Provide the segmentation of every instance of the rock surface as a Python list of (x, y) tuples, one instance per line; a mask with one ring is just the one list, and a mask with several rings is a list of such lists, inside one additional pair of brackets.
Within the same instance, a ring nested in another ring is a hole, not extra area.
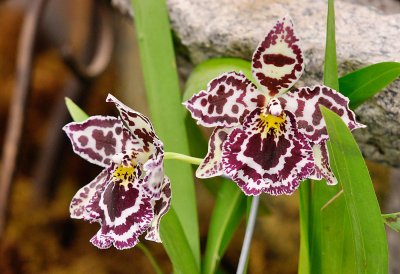
[[(253, 52), (259, 42), (277, 19), (287, 14), (293, 18), (297, 32), (301, 39), (305, 56), (306, 68), (298, 85), (311, 85), (322, 82), (327, 5), (326, 1), (314, 0), (293, 1), (289, 0), (262, 1), (252, 0), (168, 0), (171, 21), (175, 32), (183, 45), (187, 48), (192, 62), (196, 64), (209, 58), (222, 56), (239, 57), (250, 60)], [(358, 68), (374, 63), (386, 61), (400, 61), (400, 52), (398, 46), (400, 42), (400, 14), (385, 15), (376, 9), (344, 2), (337, 1), (335, 5), (336, 13), (336, 33), (339, 74), (343, 75)], [(400, 166), (400, 78), (386, 89), (356, 110), (359, 117), (359, 121), (367, 125), (367, 129), (355, 131), (355, 135), (363, 152), (368, 159), (388, 164), (392, 166)]]

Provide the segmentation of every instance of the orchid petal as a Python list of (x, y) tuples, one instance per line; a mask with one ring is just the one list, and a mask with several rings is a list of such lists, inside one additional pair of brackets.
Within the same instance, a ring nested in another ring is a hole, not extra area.
[(199, 166), (196, 172), (196, 177), (201, 178), (207, 178), (222, 175), (223, 173), (222, 157), (223, 145), (229, 134), (232, 132), (233, 128), (216, 127), (210, 137), (208, 147), (208, 153)]
[(159, 229), (160, 223), (161, 218), (166, 214), (170, 207), (171, 199), (171, 193), (170, 182), (169, 178), (165, 176), (164, 181), (162, 187), (161, 195), (159, 199), (155, 201), (153, 199), (154, 217), (152, 223), (151, 223), (146, 235), (145, 239), (161, 243), (160, 233)]
[(325, 123), (318, 105), (322, 105), (338, 114), (351, 130), (366, 127), (356, 121), (355, 113), (348, 107), (349, 99), (331, 88), (320, 85), (322, 86), (306, 87), (299, 88), (285, 94), (279, 98), (282, 104), (283, 108), (293, 113), (296, 117), (299, 130), (302, 133), (314, 144), (319, 144), (329, 138)]
[(188, 101), (184, 102), (185, 107), (190, 111), (193, 118), (197, 120), (198, 124), (208, 127), (220, 126), (229, 127), (239, 125), (247, 114), (258, 105), (262, 104), (265, 100), (265, 98), (247, 78), (242, 73), (228, 72), (230, 73), (225, 73), (214, 79), (208, 84), (206, 91), (201, 91), (193, 96)]
[(255, 79), (257, 79), (261, 86), (267, 92), (269, 96), (275, 96), (283, 93), (293, 86), (300, 77), (304, 69), (303, 57), (298, 37), (295, 32), (293, 23), (290, 17), (284, 17), (276, 23), (272, 29), (267, 35), (264, 40), (260, 42), (252, 58), (252, 72)]
[(327, 184), (330, 185), (336, 185), (338, 182), (336, 178), (331, 169), (329, 162), (329, 155), (327, 149), (326, 142), (322, 142), (321, 144), (316, 144), (312, 146), (313, 154), (315, 165), (315, 170), (310, 179), (320, 180), (322, 179), (326, 179)]
[(120, 113), (122, 119), (124, 123), (127, 128), (132, 133), (133, 137), (139, 141), (144, 151), (153, 151), (155, 143), (159, 143), (161, 142), (156, 135), (153, 127), (149, 119), (144, 115), (131, 109), (114, 97), (110, 93), (105, 101), (114, 103)]
[(91, 213), (92, 218), (96, 216), (96, 220), (101, 224), (101, 229), (90, 241), (99, 248), (108, 248), (112, 244), (118, 249), (124, 249), (134, 247), (139, 241), (139, 236), (147, 230), (154, 216), (151, 200), (140, 185), (140, 179), (136, 179), (132, 183), (125, 185), (111, 181), (106, 187), (100, 197), (97, 204), (93, 203), (92, 206), (87, 208)]
[(106, 116), (93, 116), (82, 122), (72, 122), (63, 127), (64, 132), (65, 131), (72, 143), (74, 152), (90, 162), (103, 167), (107, 167), (111, 163), (113, 155), (124, 150), (136, 149), (140, 148), (139, 142), (133, 140), (130, 132), (125, 129), (121, 120), (114, 117)]
[(145, 190), (149, 197), (156, 200), (160, 199), (161, 191), (164, 179), (164, 168), (163, 164), (164, 154), (162, 147), (158, 147), (153, 155), (151, 159), (146, 162), (143, 167), (146, 175), (143, 186)]
[(267, 124), (261, 117), (264, 110), (259, 107), (246, 117), (243, 129), (239, 128), (233, 130), (224, 144), (223, 159), (223, 163), (226, 174), (234, 180), (246, 195), (258, 195), (264, 192), (274, 195), (287, 194), (291, 194), (299, 187), (300, 181), (308, 177), (314, 170), (314, 166), (311, 148), (304, 136), (297, 130), (295, 118), (292, 113), (285, 111), (280, 118), (281, 123), (273, 126)]
[(110, 170), (106, 168), (93, 180), (88, 184), (81, 188), (74, 196), (71, 202), (70, 207), (70, 212), (71, 218), (80, 219), (85, 218), (85, 209), (86, 207), (94, 196), (99, 194), (108, 182), (110, 178)]

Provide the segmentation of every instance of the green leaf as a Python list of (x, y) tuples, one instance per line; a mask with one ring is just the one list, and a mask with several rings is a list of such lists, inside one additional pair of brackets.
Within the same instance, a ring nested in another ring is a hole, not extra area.
[(184, 274), (189, 273), (200, 273), (200, 271), (192, 252), (190, 252), (191, 249), (187, 241), (182, 227), (174, 208), (170, 208), (167, 214), (163, 217), (161, 221), (160, 230), (162, 237), (163, 243), (166, 248), (167, 253), (171, 260), (174, 268), (174, 273), (180, 273)]
[[(334, 186), (327, 186), (325, 180), (313, 182), (313, 186), (311, 196), (311, 200), (309, 221), (310, 225), (309, 230), (309, 245), (310, 273), (342, 273), (342, 256), (344, 247), (348, 248), (349, 244), (344, 242), (345, 233), (342, 229), (347, 213), (343, 199), (339, 199), (323, 210), (324, 205), (329, 201), (341, 190), (340, 185)], [(328, 0), (328, 9), (326, 39), (325, 59), (324, 70), (324, 84), (334, 89), (338, 90), (338, 78), (336, 54), (335, 29), (334, 0)], [(306, 262), (300, 262), (300, 265), (306, 265)], [(308, 257), (304, 254), (300, 259)], [(305, 192), (304, 196), (308, 196)]]
[(232, 71), (241, 72), (250, 80), (254, 83), (256, 83), (253, 79), (251, 71), (251, 63), (245, 60), (237, 58), (216, 58), (207, 60), (196, 66), (191, 75), (187, 81), (183, 97), (183, 101), (188, 100), (194, 94), (200, 91), (205, 89), (208, 82), (221, 74)]
[(300, 226), (300, 236), (301, 234), (300, 243), (300, 250), (299, 257), (298, 274), (306, 274), (310, 273), (310, 264), (309, 251), (310, 245), (309, 240), (310, 232), (309, 234), (311, 223), (311, 219), (310, 221), (311, 215), (310, 209), (311, 203), (311, 184), (310, 180), (306, 180), (308, 181), (304, 181), (300, 184), (299, 191), (299, 197), (300, 205), (299, 203)]
[(400, 212), (396, 212), (398, 213), (384, 214), (382, 214), (382, 216), (386, 225), (387, 225), (392, 229), (397, 232), (400, 232)]
[[(144, 1), (140, 0), (131, 0), (135, 14), (135, 24), (139, 45), (139, 50), (150, 112), (153, 124), (159, 137), (163, 142), (166, 151), (171, 151), (183, 154), (189, 154), (189, 149), (184, 120), (184, 110), (182, 105), (175, 59), (167, 8), (165, 0)], [(164, 164), (166, 172), (170, 178), (173, 195), (172, 200), (172, 205), (181, 224), (184, 235), (190, 246), (190, 250), (181, 250), (181, 254), (187, 252), (192, 252), (196, 264), (200, 269), (200, 250), (196, 199), (191, 166), (186, 163), (175, 161), (169, 161)], [(167, 250), (175, 248), (167, 242), (164, 246), (169, 254), (176, 254)], [(174, 264), (174, 268), (182, 267)], [(174, 262), (177, 258), (170, 258)], [(193, 262), (186, 262), (187, 265)]]
[(89, 118), (89, 116), (77, 105), (73, 102), (70, 98), (66, 97), (65, 100), (66, 105), (69, 112), (72, 118), (75, 122), (82, 122)]
[(202, 273), (207, 274), (215, 273), (219, 263), (236, 229), (244, 215), (246, 207), (246, 198), (242, 192), (235, 183), (229, 180), (224, 180), (224, 183), (219, 191), (213, 212), (211, 218), (204, 258), (203, 270)]
[(355, 255), (356, 273), (388, 273), (388, 255), (386, 234), (382, 220), (379, 206), (368, 170), (357, 144), (348, 128), (338, 115), (325, 107), (321, 106), (321, 111), (325, 120), (330, 140), (328, 144), (330, 159), (330, 163), (336, 177), (342, 185), (344, 193), (343, 195), (348, 209), (350, 220), (350, 225), (353, 236), (355, 248)]
[(339, 91), (350, 99), (350, 107), (354, 109), (373, 96), (400, 76), (400, 63), (396, 62), (383, 62), (368, 66), (348, 74), (339, 79)]
[(325, 52), (324, 75), (324, 84), (336, 90), (339, 90), (338, 75), (337, 63), (336, 52), (335, 29), (335, 23), (334, 0), (328, 0), (328, 10), (327, 21), (326, 44)]

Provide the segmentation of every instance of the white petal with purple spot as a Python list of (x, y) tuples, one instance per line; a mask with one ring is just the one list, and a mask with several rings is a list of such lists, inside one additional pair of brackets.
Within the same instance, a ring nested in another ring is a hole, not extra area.
[(193, 118), (197, 120), (198, 124), (208, 127), (220, 126), (229, 127), (239, 125), (247, 114), (258, 105), (262, 105), (265, 100), (265, 98), (247, 78), (242, 73), (228, 72), (230, 73), (225, 73), (214, 79), (208, 84), (206, 91), (202, 91), (192, 96), (188, 101), (184, 102), (185, 107), (189, 110)]

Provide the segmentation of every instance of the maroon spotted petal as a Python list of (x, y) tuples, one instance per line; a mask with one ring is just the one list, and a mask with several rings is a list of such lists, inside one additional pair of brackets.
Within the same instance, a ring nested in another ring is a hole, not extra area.
[(222, 157), (223, 145), (229, 134), (232, 132), (233, 128), (216, 127), (210, 137), (208, 147), (208, 153), (199, 166), (196, 172), (196, 177), (201, 178), (207, 178), (222, 175), (223, 173)]
[(80, 219), (85, 218), (86, 211), (85, 209), (88, 205), (91, 200), (95, 195), (99, 195), (109, 181), (110, 179), (110, 169), (105, 168), (97, 177), (88, 184), (83, 187), (76, 193), (71, 202), (70, 207), (70, 212), (71, 218)]
[(323, 105), (337, 114), (341, 116), (342, 120), (346, 123), (350, 130), (365, 127), (365, 126), (356, 122), (356, 118), (354, 112), (348, 107), (349, 99), (331, 88), (324, 86), (316, 86), (312, 87), (304, 87), (291, 91), (278, 98), (280, 99), (283, 108), (293, 113), (296, 117), (299, 130), (313, 143), (316, 144), (326, 141), (329, 137), (327, 133), (325, 122), (319, 107), (319, 105)]
[(226, 174), (234, 180), (246, 195), (258, 195), (264, 192), (274, 195), (291, 194), (298, 188), (300, 181), (310, 176), (314, 169), (314, 166), (311, 148), (304, 136), (297, 130), (295, 118), (293, 114), (287, 111), (284, 112), (285, 120), (279, 127), (279, 132), (275, 131), (265, 131), (265, 125), (260, 117), (265, 111), (265, 109), (257, 108), (247, 117), (243, 128), (234, 129), (224, 144), (223, 163)]
[(153, 127), (149, 119), (144, 115), (131, 109), (118, 100), (113, 95), (109, 94), (106, 100), (107, 102), (111, 102), (115, 104), (125, 125), (129, 130), (132, 134), (135, 139), (139, 141), (144, 151), (148, 152), (152, 152), (154, 148), (154, 144), (161, 142), (156, 135)]
[(96, 195), (91, 201), (91, 204), (85, 208), (89, 213), (90, 221), (96, 221), (101, 224), (101, 228), (95, 236), (90, 240), (94, 245), (100, 248), (109, 248), (112, 244), (118, 249), (124, 249), (134, 247), (139, 241), (138, 237), (147, 230), (154, 216), (151, 198), (147, 195), (142, 186), (142, 182), (140, 178), (140, 172), (137, 172), (134, 180), (128, 184), (121, 183), (112, 179), (106, 186), (100, 196)]
[(302, 52), (300, 46), (299, 39), (295, 32), (292, 21), (290, 17), (285, 17), (275, 23), (275, 25), (265, 38), (258, 46), (252, 58), (252, 72), (255, 78), (270, 96), (275, 96), (283, 93), (289, 89), (300, 77), (304, 69), (303, 58)]
[(140, 144), (132, 138), (130, 132), (125, 129), (121, 120), (114, 117), (106, 116), (93, 116), (82, 122), (72, 122), (63, 127), (64, 132), (65, 131), (72, 143), (74, 152), (90, 162), (106, 168), (111, 162), (113, 156), (121, 151), (126, 150), (136, 149), (140, 148)]
[(193, 118), (197, 120), (198, 124), (208, 127), (220, 126), (231, 127), (240, 124), (245, 116), (258, 105), (261, 105), (265, 100), (265, 98), (247, 78), (242, 73), (228, 72), (230, 73), (225, 73), (211, 81), (208, 85), (206, 91), (201, 91), (184, 103), (185, 107), (189, 110)]
[(327, 184), (330, 185), (336, 185), (338, 182), (334, 174), (331, 169), (329, 161), (329, 156), (326, 142), (322, 142), (321, 144), (316, 144), (312, 146), (315, 165), (315, 170), (310, 179), (314, 179), (317, 180), (326, 179)]
[(162, 242), (160, 237), (160, 233), (159, 229), (160, 223), (161, 218), (166, 214), (170, 207), (171, 201), (171, 193), (170, 182), (169, 178), (165, 176), (164, 179), (160, 198), (157, 200), (153, 200), (154, 216), (153, 220), (147, 232), (145, 239), (157, 242)]
[(163, 147), (157, 147), (155, 152), (149, 160), (145, 163), (143, 167), (146, 174), (144, 180), (143, 187), (150, 198), (157, 200), (160, 198), (162, 186), (164, 181), (164, 164), (163, 166), (164, 154)]

